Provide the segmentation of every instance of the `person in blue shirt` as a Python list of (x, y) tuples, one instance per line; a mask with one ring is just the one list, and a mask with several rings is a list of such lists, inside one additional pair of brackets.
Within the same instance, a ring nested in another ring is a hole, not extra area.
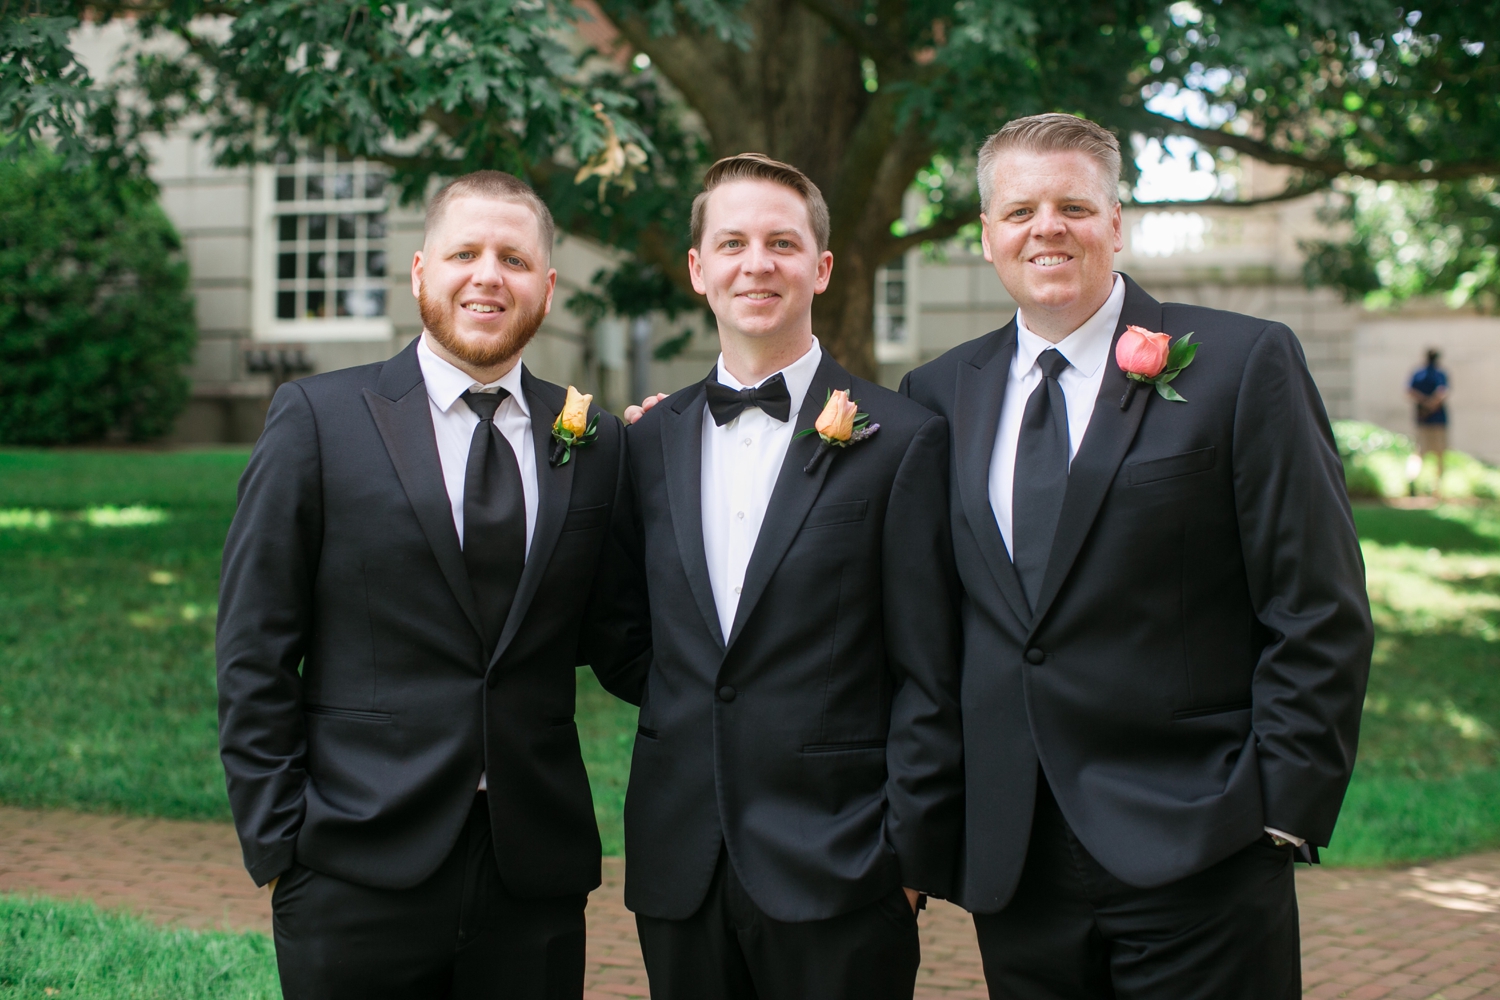
[(1408, 394), (1415, 403), (1416, 435), (1418, 451), (1424, 462), (1427, 454), (1436, 454), (1438, 485), (1434, 490), (1434, 495), (1440, 495), (1447, 441), (1448, 418), (1445, 404), (1449, 394), (1448, 375), (1439, 367), (1440, 353), (1436, 350), (1428, 350), (1426, 367), (1417, 371), (1410, 380)]

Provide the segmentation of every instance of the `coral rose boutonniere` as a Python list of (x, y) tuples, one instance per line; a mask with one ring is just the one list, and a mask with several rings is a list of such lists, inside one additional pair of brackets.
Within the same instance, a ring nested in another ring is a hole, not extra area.
[(564, 465), (570, 460), (573, 448), (587, 445), (597, 438), (599, 417), (597, 413), (590, 421), (588, 411), (593, 395), (579, 393), (571, 384), (567, 390), (566, 401), (553, 426), (551, 434), (553, 442), (549, 460), (553, 467)]
[(804, 467), (804, 473), (813, 473), (832, 448), (844, 448), (872, 437), (880, 428), (880, 424), (870, 424), (870, 414), (859, 412), (857, 402), (850, 399), (846, 390), (830, 390), (824, 408), (813, 426), (798, 433), (796, 437), (815, 433), (820, 437), (820, 442), (813, 456)]
[(1193, 333), (1186, 334), (1173, 343), (1167, 334), (1152, 331), (1130, 324), (1118, 339), (1115, 353), (1117, 365), (1126, 375), (1129, 383), (1119, 405), (1122, 410), (1128, 409), (1139, 386), (1143, 384), (1153, 385), (1160, 396), (1168, 401), (1187, 402), (1169, 383), (1191, 364), (1199, 345), (1190, 342)]

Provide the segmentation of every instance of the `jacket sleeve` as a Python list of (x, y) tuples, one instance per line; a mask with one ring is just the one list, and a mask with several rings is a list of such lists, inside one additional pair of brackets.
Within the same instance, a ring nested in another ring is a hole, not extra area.
[(1360, 549), (1329, 422), (1299, 344), (1288, 328), (1275, 323), (1264, 331), (1250, 351), (1239, 392), (1233, 432), (1234, 484), (1241, 541), (1251, 599), (1259, 622), (1269, 633), (1252, 681), (1252, 724), (1256, 736), (1266, 825), (1326, 847), (1352, 771), (1373, 643), (1373, 632)]
[(266, 425), (239, 485), (239, 504), (224, 547), (216, 644), (221, 757), (225, 768), (229, 799), (247, 868), (258, 886), (285, 872), (293, 863), (295, 842), (304, 814), (306, 740), (302, 712), (302, 686), (299, 672), (312, 626), (312, 595), (322, 538), (322, 502), (320, 464), (315, 417), (304, 391), (293, 382), (279, 388), (269, 409)]
[(887, 654), (895, 685), (887, 744), (887, 836), (899, 857), (904, 885), (942, 898), (953, 894), (963, 821), (962, 740), (959, 713), (959, 670), (961, 650), (958, 579), (953, 561), (947, 513), (948, 441), (946, 420), (935, 415), (915, 434), (895, 478), (883, 530), (883, 613)]
[(580, 660), (591, 667), (604, 688), (621, 699), (638, 706), (642, 701), (651, 654), (650, 610), (644, 568), (643, 528), (635, 495), (628, 452), (629, 434), (615, 421), (620, 442), (617, 486), (608, 533), (602, 548), (585, 616), (580, 645)]

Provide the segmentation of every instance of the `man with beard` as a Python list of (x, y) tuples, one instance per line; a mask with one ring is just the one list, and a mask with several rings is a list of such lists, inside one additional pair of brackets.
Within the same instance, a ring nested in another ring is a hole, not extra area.
[[(600, 845), (574, 719), (575, 664), (594, 660), (593, 643), (622, 641), (591, 627), (590, 588), (616, 589), (598, 573), (613, 519), (623, 518), (624, 435), (617, 420), (588, 409), (587, 398), (535, 378), (519, 357), (550, 308), (557, 273), (550, 268), (553, 219), (531, 189), (510, 175), (485, 171), (456, 179), (433, 198), (411, 276), (425, 328), (419, 339), (388, 362), (310, 377), (281, 387), (240, 486), (240, 503), (225, 546), (217, 646), (222, 758), (246, 865), (257, 884), (271, 884), (277, 961), (286, 998), (581, 997), (586, 894), (600, 883)], [(643, 683), (633, 662), (622, 659), (604, 686), (631, 695)]]

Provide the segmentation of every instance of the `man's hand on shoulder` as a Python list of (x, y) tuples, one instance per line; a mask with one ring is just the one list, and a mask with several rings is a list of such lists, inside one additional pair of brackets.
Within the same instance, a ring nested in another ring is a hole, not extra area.
[(624, 415), (624, 419), (627, 424), (632, 424), (638, 421), (648, 411), (668, 395), (664, 393), (658, 393), (644, 398), (640, 406), (631, 405), (626, 408)]

